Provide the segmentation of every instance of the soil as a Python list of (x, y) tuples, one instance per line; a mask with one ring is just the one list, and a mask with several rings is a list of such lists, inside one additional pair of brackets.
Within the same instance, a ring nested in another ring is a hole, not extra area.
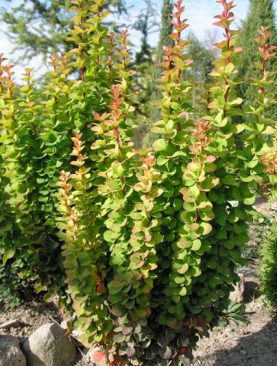
[(201, 339), (198, 344), (197, 349), (194, 353), (195, 358), (193, 364), (195, 366), (277, 366), (277, 319), (276, 314), (272, 313), (265, 305), (261, 298), (256, 298), (257, 294), (257, 279), (256, 272), (252, 271), (258, 267), (252, 265), (252, 268), (244, 268), (245, 284), (246, 289), (244, 301), (245, 307), (246, 323), (238, 325), (232, 321), (227, 327), (213, 329), (210, 333), (210, 337)]
[[(242, 270), (245, 277), (245, 286), (246, 288), (244, 301), (245, 305), (245, 312), (247, 319), (247, 323), (239, 325), (231, 321), (228, 326), (214, 329), (210, 333), (210, 337), (201, 339), (198, 344), (197, 350), (193, 353), (195, 358), (191, 366), (277, 366), (277, 317), (267, 309), (262, 300), (257, 293), (257, 285), (258, 281), (256, 273), (257, 267), (255, 263)], [(54, 305), (34, 301), (20, 306), (15, 309), (2, 308), (0, 316), (0, 325), (8, 320), (17, 319), (22, 322), (19, 327), (7, 329), (0, 329), (0, 335), (9, 334), (19, 337), (22, 343), (35, 329), (44, 324), (55, 321), (61, 322), (60, 314)], [(80, 352), (75, 366), (92, 366), (82, 358), (82, 356)]]
[[(51, 323), (54, 321), (61, 323), (61, 318), (58, 310), (54, 305), (50, 303), (46, 303), (41, 300), (33, 301), (27, 302), (15, 308), (10, 308), (6, 306), (0, 307), (0, 335), (10, 335), (15, 336), (19, 338), (21, 342), (31, 334), (38, 328), (42, 325), (47, 323)], [(1, 329), (1, 324), (13, 320), (17, 320), (21, 323), (18, 326), (7, 329)]]
[[(245, 291), (244, 295), (245, 313), (248, 322), (239, 325), (231, 321), (227, 326), (213, 329), (210, 333), (209, 338), (204, 338), (199, 341), (197, 349), (194, 353), (194, 360), (191, 366), (277, 366), (277, 314), (272, 313), (264, 304), (258, 292), (258, 264), (257, 260), (252, 260), (246, 266), (239, 271), (244, 274), (245, 282)], [(42, 301), (30, 301), (14, 309), (10, 309), (6, 307), (0, 307), (0, 335), (6, 334), (17, 336), (22, 343), (35, 329), (44, 324), (55, 321), (61, 323), (61, 317), (57, 308), (52, 304), (43, 303)], [(1, 329), (1, 324), (12, 319), (17, 319), (21, 322), (20, 326), (8, 329)], [(81, 349), (76, 361), (75, 366), (91, 366), (82, 356)], [(268, 212), (272, 213), (272, 209), (262, 202), (256, 208), (264, 213)], [(273, 211), (276, 215), (276, 207), (273, 207)]]

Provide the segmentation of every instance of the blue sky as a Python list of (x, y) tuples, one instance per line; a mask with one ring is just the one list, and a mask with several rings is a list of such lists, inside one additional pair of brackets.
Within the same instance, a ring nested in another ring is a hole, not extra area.
[[(186, 5), (186, 16), (189, 20), (189, 24), (190, 24), (193, 31), (198, 37), (203, 38), (207, 29), (211, 28), (211, 25), (213, 21), (213, 16), (218, 14), (221, 9), (220, 5), (214, 0), (185, 0), (184, 2)], [(247, 13), (249, 5), (249, 0), (236, 0), (237, 5), (235, 11), (236, 14), (239, 19), (244, 19)], [(137, 11), (143, 7), (144, 1), (142, 0), (127, 0), (127, 3), (134, 6)], [(161, 8), (162, 0), (152, 0), (156, 5), (158, 12)]]
[[(203, 40), (208, 38), (209, 34), (215, 32), (216, 27), (212, 26), (213, 16), (219, 13), (221, 9), (220, 5), (214, 0), (184, 0), (186, 7), (186, 18), (189, 20), (190, 28), (199, 38)], [(131, 15), (129, 21), (130, 25), (134, 22), (135, 16), (139, 14), (141, 10), (145, 7), (144, 0), (125, 0), (127, 5), (131, 7), (130, 12)], [(249, 0), (236, 0), (235, 14), (237, 17), (237, 23), (244, 19), (247, 13), (249, 5)], [(0, 52), (4, 52), (7, 57), (12, 59), (14, 55), (13, 50), (13, 46), (3, 34), (0, 34)], [(31, 62), (30, 66), (38, 70), (41, 67), (40, 58), (36, 57)], [(157, 10), (157, 18), (159, 21), (159, 15), (161, 8), (162, 0), (152, 0)], [(23, 69), (24, 60), (21, 60), (20, 64), (15, 68), (17, 80)], [(131, 35), (133, 43), (139, 43), (140, 36), (137, 32), (133, 31)], [(151, 43), (155, 45), (158, 38), (158, 33), (151, 35)], [(20, 4), (25, 0), (12, 0), (10, 4)], [(275, 0), (276, 10), (277, 8), (277, 0)], [(2, 0), (0, 0), (1, 5), (4, 4)]]

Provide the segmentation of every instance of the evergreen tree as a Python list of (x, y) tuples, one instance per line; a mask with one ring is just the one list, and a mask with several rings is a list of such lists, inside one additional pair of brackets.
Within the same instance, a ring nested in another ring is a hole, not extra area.
[[(277, 45), (277, 31), (276, 26), (273, 0), (251, 0), (249, 12), (238, 41), (239, 45), (243, 48), (244, 52), (242, 52), (239, 72), (241, 77), (245, 82), (240, 87), (241, 96), (244, 97), (250, 102), (254, 100), (255, 87), (251, 86), (251, 81), (255, 78), (259, 71), (258, 67), (259, 51), (256, 39), (259, 34), (259, 30), (263, 27), (267, 28), (267, 30), (271, 32), (271, 36), (269, 42), (272, 45)], [(272, 58), (269, 63), (269, 71), (275, 72), (272, 76), (271, 93), (276, 97), (272, 99), (277, 99), (277, 58)], [(271, 106), (273, 107), (268, 111), (272, 118), (276, 120), (277, 116), (277, 107)]]
[(134, 140), (136, 147), (142, 147), (145, 143), (144, 138), (148, 135), (150, 126), (149, 121), (151, 115), (152, 107), (153, 77), (155, 62), (155, 53), (156, 49), (149, 44), (149, 38), (150, 34), (154, 33), (158, 30), (158, 26), (156, 18), (157, 13), (151, 0), (144, 0), (145, 6), (142, 10), (137, 20), (134, 25), (134, 28), (142, 34), (140, 50), (136, 53), (135, 58), (136, 72), (134, 76), (134, 91), (133, 104), (136, 109), (138, 127), (135, 129)]
[(193, 75), (193, 79), (200, 81), (204, 84), (210, 82), (211, 78), (210, 74), (213, 68), (213, 63), (216, 57), (215, 52), (213, 49), (205, 45), (192, 33), (191, 33), (189, 37), (190, 42), (189, 49), (189, 53), (193, 61), (192, 68), (191, 66), (191, 71)]
[[(67, 41), (67, 35), (72, 27), (72, 15), (69, 10), (72, 2), (71, 0), (24, 0), (20, 5), (11, 7), (9, 10), (3, 8), (1, 14), (2, 21), (7, 25), (8, 29), (7, 33), (11, 41), (16, 45), (16, 49), (25, 51), (25, 57), (31, 58), (39, 54), (46, 58), (54, 53), (62, 51), (66, 52), (72, 48), (72, 44)], [(124, 0), (109, 0), (109, 7), (114, 9), (118, 14), (126, 11), (124, 4)], [(4, 0), (4, 3), (9, 3), (9, 0)]]
[(140, 64), (146, 62), (153, 62), (153, 47), (149, 43), (149, 38), (150, 34), (156, 32), (158, 24), (157, 25), (156, 17), (157, 13), (151, 0), (144, 0), (145, 8), (141, 12), (137, 20), (134, 25), (134, 29), (142, 33), (141, 46), (139, 51), (136, 55), (136, 64)]
[[(173, 7), (171, 0), (163, 0), (163, 4), (161, 16), (161, 27), (158, 46), (157, 51), (157, 63), (158, 63), (162, 62), (163, 56), (163, 47), (168, 46), (170, 47), (174, 45), (174, 41), (169, 36), (173, 31), (172, 19)], [(157, 68), (158, 73), (157, 77), (159, 77), (161, 72), (161, 68)]]
[[(156, 66), (153, 72), (152, 80), (152, 85), (153, 105), (151, 111), (151, 119), (152, 123), (158, 120), (160, 116), (159, 108), (157, 106), (155, 101), (159, 99), (160, 95), (159, 81), (161, 77), (162, 69), (160, 64), (163, 60), (163, 47), (171, 47), (174, 45), (174, 41), (168, 36), (173, 33), (172, 15), (174, 10), (173, 8), (173, 4), (171, 0), (163, 0), (163, 4), (161, 14), (161, 26), (160, 30), (159, 41), (156, 53), (156, 61), (155, 59)], [(150, 145), (153, 141), (153, 136), (151, 132), (147, 135), (146, 145)]]
[(216, 54), (214, 48), (207, 46), (202, 42), (192, 33), (191, 33), (189, 37), (190, 42), (191, 42), (188, 48), (188, 51), (193, 61), (191, 68), (186, 73), (185, 78), (193, 82), (195, 86), (192, 90), (192, 104), (197, 116), (202, 115), (206, 113), (208, 109), (209, 99), (209, 94), (208, 90), (213, 78), (210, 75), (213, 68), (213, 63), (216, 58)]

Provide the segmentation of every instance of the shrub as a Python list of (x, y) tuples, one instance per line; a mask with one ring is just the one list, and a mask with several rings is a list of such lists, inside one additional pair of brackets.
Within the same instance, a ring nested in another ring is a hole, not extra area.
[(269, 303), (272, 306), (276, 307), (277, 303), (277, 265), (276, 267), (277, 259), (277, 223), (273, 222), (271, 229), (269, 232), (265, 241), (262, 245), (261, 250), (260, 278), (260, 286), (261, 292)]
[(1, 168), (3, 175), (1, 179), (5, 185), (4, 192), (5, 198), (2, 223), (9, 226), (8, 236), (1, 242), (1, 253), (3, 257), (3, 263), (8, 265), (24, 281), (36, 282), (40, 276), (41, 281), (50, 283), (53, 279), (53, 273), (58, 274), (57, 267), (59, 262), (55, 261), (50, 262), (51, 254), (54, 250), (56, 245), (51, 240), (50, 233), (46, 225), (40, 200), (40, 187), (38, 183), (38, 174), (41, 168), (41, 156), (39, 136), (41, 130), (42, 106), (38, 98), (38, 93), (31, 78), (30, 70), (26, 70), (24, 77), (25, 85), (19, 88), (12, 81), (13, 73), (11, 65), (4, 65), (2, 58), (1, 103)]
[(181, 1), (176, 1), (174, 15), (173, 47), (164, 47), (162, 83), (161, 120), (156, 123), (154, 130), (161, 137), (154, 143), (152, 152), (140, 152), (133, 149), (129, 136), (133, 110), (127, 101), (129, 80), (131, 75), (126, 58), (128, 54), (125, 35), (123, 33), (122, 67), (118, 82), (111, 87), (111, 100), (104, 113), (94, 113), (95, 122), (92, 129), (97, 139), (91, 144), (93, 165), (89, 163), (85, 140), (80, 132), (75, 132), (72, 164), (77, 168), (74, 174), (63, 172), (60, 179), (60, 237), (64, 241), (63, 252), (68, 288), (81, 339), (88, 345), (99, 344), (109, 361), (116, 364), (180, 364), (186, 359), (197, 338), (219, 314), (236, 280), (235, 267), (241, 262), (240, 249), (247, 240), (247, 223), (255, 197), (255, 176), (264, 172), (260, 157), (264, 145), (261, 133), (267, 133), (267, 121), (263, 113), (266, 107), (266, 62), (272, 50), (267, 47), (267, 31), (261, 30), (261, 80), (255, 80), (259, 94), (257, 106), (249, 108), (249, 114), (254, 116), (249, 125), (233, 124), (232, 119), (242, 113), (241, 106), (243, 101), (235, 95), (237, 81), (236, 64), (241, 49), (235, 47), (237, 33), (229, 28), (234, 19), (232, 11), (233, 3), (221, 0), (224, 10), (215, 24), (224, 29), (225, 39), (216, 45), (221, 51), (221, 57), (216, 61), (213, 73), (215, 84), (210, 90), (211, 98), (208, 115), (195, 123), (189, 118), (193, 111), (190, 92), (193, 85), (181, 77), (191, 63), (187, 51), (188, 41), (181, 40), (181, 33), (189, 26), (182, 18), (183, 7)]
[[(130, 67), (131, 61), (127, 31), (123, 31), (120, 36), (111, 34), (103, 24), (106, 14), (104, 0), (72, 0), (75, 22), (70, 38), (77, 46), (64, 57), (53, 57), (53, 69), (41, 91), (35, 88), (28, 72), (25, 77), (26, 84), (18, 91), (12, 82), (12, 75), (5, 70), (2, 95), (1, 128), (3, 135), (1, 150), (2, 164), (7, 185), (4, 191), (19, 228), (18, 238), (13, 238), (10, 262), (26, 260), (24, 269), (30, 278), (58, 293), (64, 306), (75, 318), (74, 325), (86, 346), (99, 346), (98, 356), (105, 357), (113, 364), (173, 365), (185, 363), (197, 340), (219, 316), (236, 281), (235, 266), (241, 262), (241, 249), (247, 240), (247, 223), (255, 199), (256, 177), (264, 177), (264, 167), (261, 161), (265, 143), (261, 135), (271, 133), (265, 112), (269, 102), (266, 92), (270, 77), (266, 70), (267, 61), (273, 56), (273, 48), (268, 45), (268, 34), (264, 28), (260, 32), (261, 76), (253, 82), (257, 89), (257, 102), (247, 110), (252, 119), (246, 124), (233, 124), (233, 118), (242, 115), (242, 100), (236, 96), (238, 54), (242, 51), (236, 45), (237, 31), (232, 30), (234, 1), (218, 0), (224, 9), (215, 24), (224, 30), (224, 39), (215, 46), (221, 51), (211, 75), (213, 82), (209, 92), (210, 102), (207, 114), (195, 122), (192, 95), (193, 84), (183, 78), (192, 63), (188, 50), (189, 41), (182, 39), (182, 32), (189, 26), (183, 16), (182, 0), (177, 0), (174, 6), (172, 39), (175, 44), (164, 48), (161, 83), (160, 120), (155, 123), (154, 132), (160, 135), (150, 150), (137, 151), (131, 139), (135, 120), (131, 91), (133, 72)], [(9, 247), (4, 240), (0, 252), (5, 256)]]
[[(88, 127), (93, 121), (92, 111), (100, 113), (107, 102), (109, 85), (113, 82), (116, 69), (121, 67), (113, 58), (117, 53), (112, 35), (108, 36), (108, 28), (101, 25), (105, 14), (99, 12), (104, 2), (87, 1), (82, 5), (77, 1), (71, 1), (76, 16), (75, 25), (68, 40), (77, 46), (64, 56), (54, 55), (51, 61), (52, 70), (46, 75), (46, 79), (39, 89), (34, 85), (30, 69), (26, 69), (22, 87), (18, 87), (13, 80), (13, 66), (5, 63), (5, 59), (1, 55), (1, 139), (0, 154), (3, 161), (1, 165), (5, 187), (5, 202), (3, 208), (3, 225), (12, 225), (14, 234), (0, 242), (4, 265), (9, 258), (9, 264), (20, 278), (36, 286), (36, 291), (47, 290), (64, 292), (64, 279), (60, 245), (57, 235), (56, 223), (58, 214), (57, 209), (57, 184), (61, 169), (70, 169), (71, 137), (75, 129), (83, 129), (87, 141), (93, 141), (93, 136)], [(102, 63), (98, 62), (101, 56)]]

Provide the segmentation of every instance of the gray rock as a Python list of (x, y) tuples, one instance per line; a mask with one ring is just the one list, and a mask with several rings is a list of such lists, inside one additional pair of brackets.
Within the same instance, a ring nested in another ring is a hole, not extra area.
[(11, 320), (10, 320), (1, 324), (0, 327), (0, 329), (7, 329), (7, 330), (11, 328), (15, 328), (19, 327), (23, 325), (24, 324), (17, 319), (13, 319)]
[(76, 347), (70, 338), (65, 335), (65, 330), (55, 323), (49, 323), (51, 324), (46, 324), (37, 329), (26, 341), (23, 346), (23, 350), (27, 358), (28, 366), (69, 366), (73, 364), (76, 357)]
[(15, 337), (11, 336), (1, 335), (0, 338), (0, 366), (26, 366), (26, 361), (25, 357), (20, 348), (18, 339)]

